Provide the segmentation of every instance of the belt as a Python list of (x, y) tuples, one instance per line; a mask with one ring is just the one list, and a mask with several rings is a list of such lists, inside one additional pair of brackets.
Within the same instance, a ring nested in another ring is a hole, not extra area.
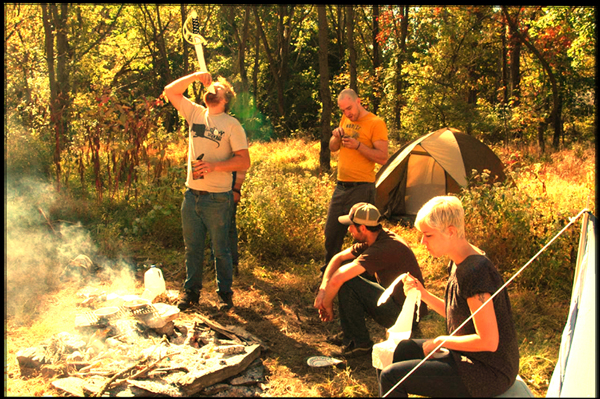
[(368, 184), (372, 184), (373, 183), (365, 182), (347, 182), (337, 181), (337, 185), (342, 187), (345, 188), (351, 188), (356, 187), (360, 185)]
[(206, 195), (210, 194), (210, 192), (198, 190), (192, 189), (191, 188), (189, 189), (194, 195), (198, 196), (202, 195)]

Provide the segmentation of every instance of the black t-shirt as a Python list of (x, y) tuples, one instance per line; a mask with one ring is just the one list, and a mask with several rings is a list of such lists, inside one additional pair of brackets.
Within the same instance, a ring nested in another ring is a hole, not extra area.
[[(499, 344), (496, 352), (474, 352), (450, 351), (456, 362), (462, 379), (472, 396), (483, 397), (496, 396), (506, 391), (514, 383), (519, 367), (519, 354), (517, 338), (512, 316), (511, 307), (507, 291), (503, 289), (493, 300), (494, 307), (499, 333)], [(488, 258), (482, 255), (471, 255), (462, 262), (454, 267), (452, 261), (449, 267), (449, 278), (445, 294), (447, 329), (449, 335), (462, 324), (471, 314), (466, 300), (480, 293), (494, 294), (504, 283), (501, 276)], [(454, 335), (462, 336), (476, 333), (472, 319)]]
[[(355, 262), (367, 270), (367, 273), (375, 277), (377, 281), (384, 289), (391, 285), (398, 276), (408, 272), (420, 281), (424, 286), (424, 280), (417, 260), (413, 252), (405, 243), (402, 238), (393, 232), (383, 228), (378, 235), (374, 243), (369, 247), (366, 243), (358, 243), (353, 245), (352, 249), (352, 253), (356, 258)], [(401, 308), (406, 298), (403, 289), (403, 284), (399, 282), (396, 286), (392, 295), (393, 299)], [(419, 316), (422, 317), (427, 315), (427, 305), (423, 302), (420, 307)]]

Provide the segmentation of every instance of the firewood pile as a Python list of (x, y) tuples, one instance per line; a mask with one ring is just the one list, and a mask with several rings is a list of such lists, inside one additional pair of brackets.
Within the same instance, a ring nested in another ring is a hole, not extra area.
[(189, 324), (177, 323), (178, 310), (175, 306), (163, 303), (154, 303), (134, 309), (121, 306), (99, 308), (95, 311), (84, 311), (75, 318), (75, 333), (60, 332), (38, 346), (20, 350), (17, 356), (22, 375), (36, 370), (52, 380), (52, 386), (72, 396), (188, 396), (199, 394), (206, 396), (262, 396), (265, 392), (265, 369), (260, 358), (261, 352), (269, 349), (261, 340), (238, 326), (223, 326), (199, 314)]

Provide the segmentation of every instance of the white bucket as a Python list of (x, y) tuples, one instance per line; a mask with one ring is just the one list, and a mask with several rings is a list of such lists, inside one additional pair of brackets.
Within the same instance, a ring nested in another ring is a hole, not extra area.
[(144, 282), (145, 288), (144, 292), (141, 297), (150, 301), (151, 302), (159, 295), (166, 291), (166, 286), (164, 278), (161, 270), (154, 265), (152, 265), (150, 269), (145, 273), (144, 278)]

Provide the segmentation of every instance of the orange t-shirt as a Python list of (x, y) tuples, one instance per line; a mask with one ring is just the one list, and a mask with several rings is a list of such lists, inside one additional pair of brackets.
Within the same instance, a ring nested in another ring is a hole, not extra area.
[[(341, 146), (339, 152), (337, 177), (339, 181), (348, 182), (375, 182), (375, 162), (370, 161), (356, 150), (347, 148)], [(374, 149), (373, 142), (382, 140), (387, 142), (388, 138), (387, 127), (382, 119), (370, 112), (366, 115), (354, 123), (343, 115), (339, 126), (344, 129), (344, 134), (356, 139), (362, 144)]]

